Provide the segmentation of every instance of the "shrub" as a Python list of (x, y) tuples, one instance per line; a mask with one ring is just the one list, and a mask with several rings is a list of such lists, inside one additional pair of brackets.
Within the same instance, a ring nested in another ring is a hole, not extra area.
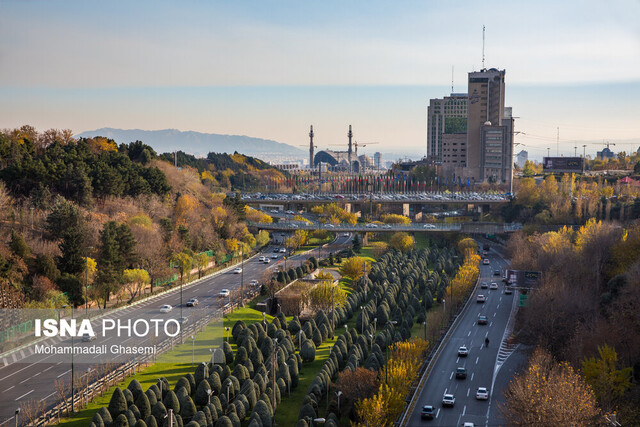
[(127, 418), (124, 414), (120, 414), (115, 420), (113, 424), (111, 425), (114, 427), (129, 427), (129, 423)]
[(303, 342), (303, 344), (302, 348), (300, 352), (300, 353), (304, 362), (313, 362), (315, 359), (316, 347), (312, 341), (308, 339)]
[(108, 406), (108, 410), (111, 416), (111, 418), (115, 420), (119, 415), (124, 414), (127, 410), (127, 403), (124, 395), (122, 390), (117, 386), (113, 393), (110, 401)]

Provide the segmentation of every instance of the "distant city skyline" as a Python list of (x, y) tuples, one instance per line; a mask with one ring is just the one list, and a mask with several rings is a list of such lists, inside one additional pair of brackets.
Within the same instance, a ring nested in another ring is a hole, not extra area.
[[(305, 3), (290, 1), (209, 2), (182, 4), (162, 2), (0, 1), (0, 129), (30, 124), (39, 129), (70, 128), (76, 133), (103, 127), (150, 130), (171, 128), (211, 133), (248, 135), (298, 146), (308, 143), (308, 125), (313, 125), (319, 149), (345, 142), (348, 125), (352, 125), (356, 141), (381, 143), (369, 151), (427, 153), (426, 114), (429, 99), (446, 96), (453, 92), (466, 93), (467, 73), (482, 67), (482, 25), (486, 26), (485, 66), (506, 69), (506, 104), (514, 109), (517, 150), (526, 149), (531, 160), (556, 151), (556, 131), (560, 128), (560, 154), (573, 155), (575, 141), (581, 141), (627, 140), (631, 143), (615, 145), (614, 151), (636, 151), (640, 142), (640, 37), (640, 3), (629, 0), (605, 2), (514, 2), (489, 5), (472, 2), (405, 2), (391, 4), (379, 1)], [(603, 145), (588, 145), (586, 153), (594, 155)]]

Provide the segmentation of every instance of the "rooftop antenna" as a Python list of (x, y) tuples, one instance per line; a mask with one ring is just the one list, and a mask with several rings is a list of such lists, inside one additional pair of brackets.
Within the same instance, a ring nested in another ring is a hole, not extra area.
[(482, 68), (484, 71), (485, 67), (485, 27), (483, 24), (482, 43)]
[(451, 84), (452, 82), (451, 88), (451, 92), (453, 95), (454, 91), (454, 67), (452, 64), (452, 79)]

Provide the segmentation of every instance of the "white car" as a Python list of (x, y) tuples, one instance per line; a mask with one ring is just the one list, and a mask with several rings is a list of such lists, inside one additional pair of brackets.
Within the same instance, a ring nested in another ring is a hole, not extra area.
[(238, 267), (234, 269), (233, 272), (234, 274), (238, 274), (242, 273), (242, 268)]
[(343, 232), (343, 237), (349, 237), (350, 235), (350, 233), (346, 232), (344, 234)]
[(385, 224), (383, 227), (383, 228), (388, 229), (392, 228), (393, 227), (389, 224)]
[(251, 287), (255, 287), (260, 285), (259, 284), (258, 280), (251, 280), (249, 284), (250, 284)]
[(160, 308), (160, 312), (163, 313), (167, 313), (169, 312), (174, 308), (170, 305), (164, 305)]
[(291, 215), (295, 214), (294, 213), (294, 212), (290, 210), (289, 210), (285, 212), (288, 214)]
[(219, 293), (219, 297), (225, 298), (229, 296), (230, 295), (230, 291), (227, 289), (222, 289)]
[(483, 265), (489, 265), (490, 263), (489, 259), (485, 258), (483, 261)]
[(453, 394), (444, 394), (442, 401), (442, 406), (449, 406), (453, 407), (455, 403), (455, 398)]
[(497, 282), (491, 282), (489, 288), (489, 289), (493, 290), (497, 290), (498, 288), (498, 286)]
[(377, 225), (372, 223), (369, 223), (364, 226), (367, 228), (378, 228), (378, 226)]
[(264, 262), (265, 260), (265, 256), (261, 256), (258, 258), (259, 262)]
[(268, 258), (265, 258), (263, 261), (264, 264), (268, 264), (272, 261)]
[(458, 356), (463, 357), (464, 357), (468, 356), (469, 352), (468, 348), (465, 346), (460, 346), (458, 350)]
[(476, 395), (476, 399), (479, 400), (488, 400), (488, 391), (486, 387), (479, 387), (477, 390)]
[(434, 229), (437, 227), (433, 224), (425, 224), (423, 227), (423, 228), (428, 229)]
[(286, 253), (286, 248), (280, 248), (279, 252), (282, 253)]
[(325, 224), (325, 227), (328, 228), (335, 228), (335, 225), (333, 224)]
[(279, 257), (279, 255), (277, 254), (273, 254), (272, 256), (271, 254), (271, 259), (278, 259)]

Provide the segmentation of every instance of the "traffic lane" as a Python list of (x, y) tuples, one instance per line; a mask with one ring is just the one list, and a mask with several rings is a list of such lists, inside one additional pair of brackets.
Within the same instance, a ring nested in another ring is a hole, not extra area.
[[(437, 417), (434, 425), (456, 425), (462, 414), (468, 415), (470, 411), (477, 412), (483, 410), (486, 417), (486, 410), (483, 406), (489, 407), (484, 401), (475, 402), (475, 389), (480, 386), (490, 387), (492, 374), (497, 352), (497, 346), (484, 347), (484, 333), (489, 331), (496, 336), (504, 331), (508, 317), (508, 313), (504, 316), (496, 316), (496, 320), (490, 320), (491, 326), (476, 325), (477, 317), (481, 312), (487, 313), (506, 308), (502, 304), (500, 291), (492, 291), (482, 290), (489, 295), (487, 302), (480, 304), (471, 302), (442, 351), (440, 356), (434, 364), (433, 369), (420, 395), (413, 413), (410, 417), (410, 425), (417, 425), (421, 424), (420, 413), (422, 405), (430, 404), (437, 408)], [(471, 353), (461, 365), (456, 353), (461, 342), (468, 343), (471, 347)], [(441, 408), (441, 401), (444, 392), (453, 392), (457, 402), (453, 408)], [(462, 365), (469, 368), (467, 380), (455, 380), (455, 368)], [(482, 266), (480, 282), (489, 280), (492, 273), (490, 266)], [(496, 266), (501, 264), (498, 259), (491, 257), (492, 264)]]

